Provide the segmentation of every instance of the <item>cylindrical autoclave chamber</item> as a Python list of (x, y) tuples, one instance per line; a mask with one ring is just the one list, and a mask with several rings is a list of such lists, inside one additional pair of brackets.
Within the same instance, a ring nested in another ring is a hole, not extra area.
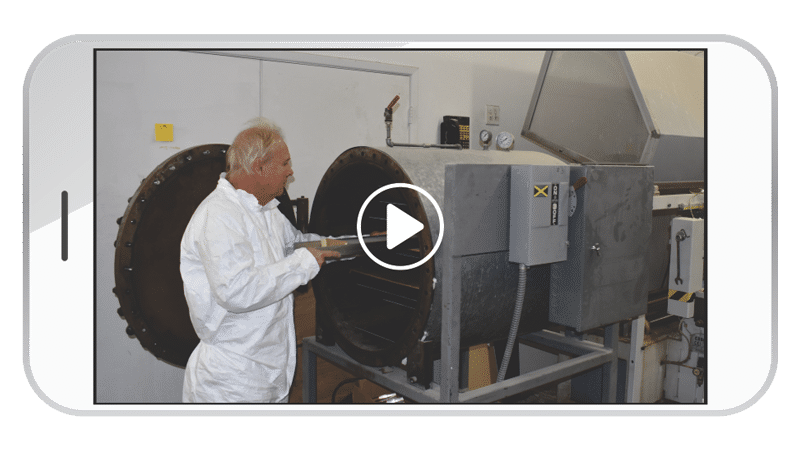
[[(383, 268), (367, 257), (327, 264), (312, 282), (318, 309), (317, 324), (331, 334), (346, 353), (362, 364), (379, 366), (400, 364), (418, 341), (433, 342), (438, 352), (442, 317), (442, 289), (435, 286), (442, 279), (441, 248), (433, 258), (415, 269), (400, 271)], [(449, 199), (444, 197), (445, 165), (452, 164), (509, 165), (514, 164), (565, 165), (561, 161), (545, 153), (524, 151), (515, 152), (405, 148), (356, 147), (341, 154), (327, 170), (317, 190), (310, 218), (310, 231), (324, 235), (351, 235), (356, 233), (356, 219), (363, 202), (378, 188), (393, 183), (408, 183), (424, 188), (445, 211)], [(506, 338), (513, 313), (519, 266), (509, 262), (507, 250), (469, 256), (464, 260), (466, 276), (462, 277), (461, 298), (461, 348)], [(362, 234), (386, 230), (386, 204), (391, 203), (425, 225), (422, 231), (393, 250), (372, 249), (375, 256), (391, 265), (409, 265), (430, 252), (439, 235), (441, 225), (434, 207), (425, 197), (410, 189), (390, 189), (375, 198), (366, 209), (362, 221)], [(549, 266), (529, 269), (524, 309), (521, 317), (520, 334), (544, 328), (548, 318)], [(478, 180), (461, 180), (470, 184)]]

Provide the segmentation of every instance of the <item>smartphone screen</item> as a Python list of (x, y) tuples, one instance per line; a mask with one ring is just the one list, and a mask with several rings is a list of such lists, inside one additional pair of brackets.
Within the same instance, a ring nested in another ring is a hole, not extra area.
[[(204, 38), (193, 41), (66, 39), (46, 47), (33, 63), (25, 84), (24, 274), (25, 368), (32, 388), (46, 404), (65, 412), (187, 411), (181, 400), (185, 363), (198, 341), (190, 320), (176, 263), (185, 223), (225, 169), (225, 151), (250, 118), (271, 117), (283, 127), (292, 155), (293, 176), (286, 188), (290, 198), (306, 197), (312, 213), (326, 175), (340, 156), (353, 148), (384, 149), (398, 161), (430, 161), (436, 151), (387, 149), (387, 143), (436, 143), (442, 116), (466, 118), (472, 130), (517, 135), (510, 155), (539, 153), (566, 167), (583, 163), (558, 158), (540, 150), (542, 142), (523, 136), (532, 127), (526, 120), (548, 49), (562, 48), (554, 42), (526, 42), (522, 48), (469, 41), (475, 48), (458, 53), (430, 42), (414, 42), (406, 48), (369, 49), (359, 44), (333, 50), (310, 42), (297, 45), (258, 41), (241, 45)], [(712, 201), (731, 218), (742, 205), (769, 203), (771, 191), (750, 180), (737, 189), (729, 177), (732, 149), (754, 155), (745, 168), (767, 187), (772, 177), (772, 79), (764, 75), (765, 60), (737, 43), (719, 41), (676, 43), (662, 51), (704, 51), (702, 133), (716, 136), (706, 144), (703, 169), (690, 168), (718, 190)], [(688, 347), (702, 353), (709, 388), (690, 401), (715, 414), (750, 405), (774, 369), (772, 352), (774, 302), (766, 300), (737, 307), (722, 300), (708, 308), (711, 345), (694, 330)], [(731, 250), (713, 236), (726, 236), (725, 217), (708, 223), (707, 280), (718, 280), (716, 298), (734, 297), (724, 263)], [(733, 382), (720, 374), (738, 367), (734, 348), (726, 348), (726, 338), (738, 336), (736, 322), (752, 326), (753, 363)], [(441, 186), (478, 172), (446, 169), (447, 164), (486, 165), (481, 149), (465, 149), (463, 155), (428, 165), (417, 162), (415, 171), (441, 165)], [(751, 259), (766, 262), (750, 267), (747, 290), (771, 286), (771, 245), (751, 245), (746, 249)], [(508, 217), (489, 201), (487, 217), (471, 203), (457, 205), (473, 214), (458, 227), (472, 223), (486, 236), (496, 236), (479, 227), (501, 216), (507, 225)], [(563, 119), (547, 125), (565, 140), (578, 139), (587, 129)], [(443, 189), (438, 195), (444, 215), (441, 231), (447, 235), (448, 211), (456, 211), (455, 199), (466, 199)], [(577, 49), (652, 51), (653, 43), (628, 42), (621, 50), (590, 41)], [(748, 236), (771, 237), (770, 217), (747, 223)], [(434, 296), (453, 281), (440, 271), (446, 262), (436, 259)], [(501, 109), (499, 124), (486, 124), (486, 105)], [(586, 254), (606, 255), (609, 245), (591, 241)], [(384, 117), (386, 104), (399, 94), (390, 127)], [(473, 245), (469, 239), (449, 244), (446, 237), (442, 252)], [(298, 352), (316, 330), (299, 324), (306, 336), (298, 336)], [(295, 384), (290, 401), (302, 401), (302, 384)], [(374, 337), (375, 342), (404, 334), (402, 329)], [(478, 276), (468, 272), (459, 282), (477, 282)], [(671, 69), (648, 74), (652, 79), (670, 75)], [(523, 363), (521, 375), (541, 362)], [(731, 107), (734, 77), (736, 104), (751, 108)], [(630, 363), (629, 353), (622, 349), (619, 361)], [(658, 162), (680, 166), (686, 158)], [(570, 204), (564, 203), (559, 215), (566, 217)], [(670, 112), (655, 109), (654, 120)], [(614, 133), (595, 129), (592, 133), (607, 136)], [(537, 359), (525, 348), (523, 358)], [(347, 211), (355, 218), (359, 204)], [(737, 191), (737, 199), (720, 192)], [(573, 114), (589, 110), (578, 105)], [(654, 414), (670, 409), (655, 406)]]

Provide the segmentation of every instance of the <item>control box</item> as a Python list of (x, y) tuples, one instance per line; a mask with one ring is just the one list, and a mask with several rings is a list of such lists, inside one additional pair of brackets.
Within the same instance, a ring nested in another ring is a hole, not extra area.
[(529, 266), (552, 263), (566, 260), (568, 243), (569, 191), (569, 166), (521, 165), (512, 165), (510, 176), (509, 258), (511, 262)]

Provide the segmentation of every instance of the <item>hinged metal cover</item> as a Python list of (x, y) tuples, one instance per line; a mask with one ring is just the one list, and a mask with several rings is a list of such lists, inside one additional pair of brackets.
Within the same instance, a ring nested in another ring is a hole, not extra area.
[(704, 179), (704, 90), (705, 86), (704, 59), (677, 51), (626, 52), (622, 51), (548, 51), (545, 55), (525, 122), (521, 134), (563, 159), (581, 164), (654, 164), (656, 181), (698, 181)]

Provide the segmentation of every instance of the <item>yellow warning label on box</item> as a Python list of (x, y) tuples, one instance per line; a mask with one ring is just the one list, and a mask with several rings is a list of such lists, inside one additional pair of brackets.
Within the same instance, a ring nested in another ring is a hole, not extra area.
[(674, 290), (668, 290), (668, 298), (672, 300), (677, 300), (682, 302), (686, 302), (693, 301), (695, 294), (693, 293), (685, 293), (680, 291)]
[(173, 141), (173, 124), (155, 124), (155, 135), (156, 141), (163, 142), (169, 142)]

